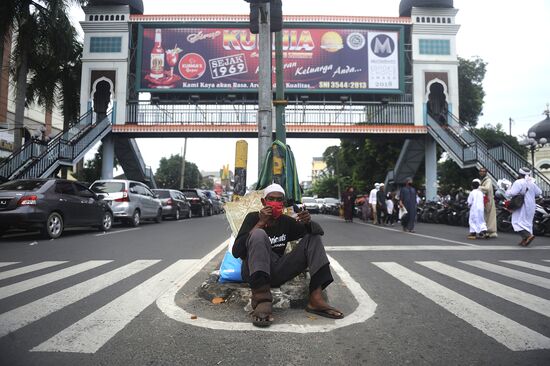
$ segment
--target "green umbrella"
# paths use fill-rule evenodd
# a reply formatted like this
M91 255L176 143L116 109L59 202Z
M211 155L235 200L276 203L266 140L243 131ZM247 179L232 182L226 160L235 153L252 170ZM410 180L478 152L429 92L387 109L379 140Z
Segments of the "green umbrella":
M278 183L283 187L286 193L287 205L295 203L301 203L302 193L296 169L295 159L290 146L283 144L280 140L275 140L267 154L264 162L262 166L258 182L256 186L256 190L260 190L265 188L272 183Z

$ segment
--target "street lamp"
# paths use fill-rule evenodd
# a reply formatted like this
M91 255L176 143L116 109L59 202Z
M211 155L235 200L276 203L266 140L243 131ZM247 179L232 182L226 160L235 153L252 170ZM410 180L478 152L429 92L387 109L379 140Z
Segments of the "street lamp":
M520 143L521 145L526 147L530 150L531 154L532 165L533 169L535 168L535 158L534 160L535 151L545 146L548 142L548 140L544 137L537 139L537 134L533 131L528 133L528 137L521 141ZM533 171L533 176L534 174L534 170Z

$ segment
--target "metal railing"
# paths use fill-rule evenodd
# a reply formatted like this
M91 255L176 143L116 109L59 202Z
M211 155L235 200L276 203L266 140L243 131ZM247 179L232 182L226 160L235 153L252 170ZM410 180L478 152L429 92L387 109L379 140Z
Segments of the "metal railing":
M528 162L510 146L504 142L500 146L489 149L486 143L474 132L472 128L460 122L456 117L451 115L447 124L443 127L430 116L428 115L427 122L428 128L431 133L442 145L446 146L449 152L462 162L463 166L473 166L480 165L486 168L490 176L496 181L500 179L507 179L513 182L516 178L517 172L522 166L531 166ZM540 171L534 169L534 177L537 183L545 195L550 195L550 180L543 175Z
M71 162L86 149L96 142L97 138L107 129L111 127L111 114L110 114L100 122L92 125L93 121L92 116L81 119L78 124L72 126L50 142L47 146L42 145L40 154L33 156L27 164L12 175L9 179L26 178L33 178L43 176L62 161L66 161ZM67 139L62 138L67 137Z
M385 125L389 124L414 125L414 109L412 103L390 103L386 104L372 103L373 104L355 105L341 104L319 105L297 104L287 106L285 110L285 125L340 125L375 124ZM179 125L183 124L196 125L257 125L257 105L199 105L189 104L155 105L147 103L132 103L127 105L127 123L135 123L141 125L149 125L170 124Z
M61 140L65 140L69 141L79 136L87 128L93 124L93 119L94 113L90 110L78 119L77 123L72 123L68 129L59 133L47 142L36 140L32 140L26 143L19 149L13 152L0 166L0 177L6 180L11 179L34 163L42 155L49 151L51 147L59 145Z

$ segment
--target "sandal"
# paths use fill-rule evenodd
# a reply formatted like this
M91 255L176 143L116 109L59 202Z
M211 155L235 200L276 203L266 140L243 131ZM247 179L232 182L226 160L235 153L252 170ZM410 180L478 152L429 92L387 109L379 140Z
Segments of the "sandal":
M305 309L305 311L319 316L328 318L333 319L342 319L344 318L344 314L340 311L332 307L328 306L324 308L319 309L315 309L308 306ZM340 314L338 315L332 314L330 311L335 312Z
M260 327L265 327L270 326L273 321L272 310L272 297L271 290L269 285L265 285L258 288L251 289L251 305L254 310L251 314L252 320L252 325Z

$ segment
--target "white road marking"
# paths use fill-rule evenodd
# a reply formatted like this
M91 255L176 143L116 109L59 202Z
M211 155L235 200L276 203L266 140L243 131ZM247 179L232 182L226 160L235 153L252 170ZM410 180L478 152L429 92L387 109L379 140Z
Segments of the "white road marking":
M111 235L121 233L138 230L142 229L139 227L136 228L122 229L123 230L110 231L97 234L93 235L97 237L100 236Z
M2 314L0 314L0 338L50 314L78 301L103 289L132 275L160 261L161 260L138 260L124 266L68 288Z
M517 251L525 250L526 249L518 246L479 246L471 247L473 246L453 245L371 245L369 246L326 246L325 251L416 251L434 250L439 251ZM533 250L537 249L542 250L550 250L550 246L540 246L531 248L528 250Z
M170 287L173 286L174 282L190 269L199 260L179 260L156 275L72 325L62 331L31 350L43 352L62 352L95 353L107 342L113 337Z
M354 296L359 305L354 311L343 319L335 320L329 324L319 325L274 324L266 328L259 328L254 326L249 322L230 322L211 320L199 317L191 321L191 314L184 309L175 304L175 296L180 289L194 276L216 255L221 251L227 248L227 242L225 242L198 262L193 270L189 271L180 281L156 301L157 305L166 315L175 320L191 325L211 329L235 331L252 331L275 332L303 333L322 332L327 332L350 325L365 321L374 315L377 305L363 289L335 259L329 257L330 263L335 272Z
M0 280L5 279L32 272L44 269L58 265L66 263L66 261L45 261L39 263L3 272L0 273Z
M0 299L3 299L25 291L57 281L91 269L112 262L112 260L99 260L95 261L93 260L53 272L9 285L8 286L0 287Z
M38 242L36 241L32 242L28 245L30 246L33 246L38 244Z
M21 263L19 262L0 262L0 268L2 267L9 266L11 265Z
M406 232L402 230L376 225L361 222L357 222L357 224L371 227L383 230L396 232L399 233L416 236L446 242L463 245L465 246L478 247L478 245L473 244L464 242L447 239L441 238L436 237L422 234ZM336 220L338 220L334 218L330 219Z
M521 281L534 285L548 289L550 289L550 279L542 277L519 271L505 267L481 261L475 260L470 261L460 261L463 263L485 270L504 276L512 278Z
M415 263L417 263L444 275L448 276L501 298L526 308L543 315L550 317L550 301L514 288L499 283L454 267L439 262L431 261L420 261Z
M536 264L528 262L517 260L501 260L501 262L510 264L525 268L531 269L546 273L550 273L550 267Z
M375 262L374 264L414 290L437 304L482 332L513 351L524 351L550 348L550 339L539 333L532 330L449 289L394 262Z

